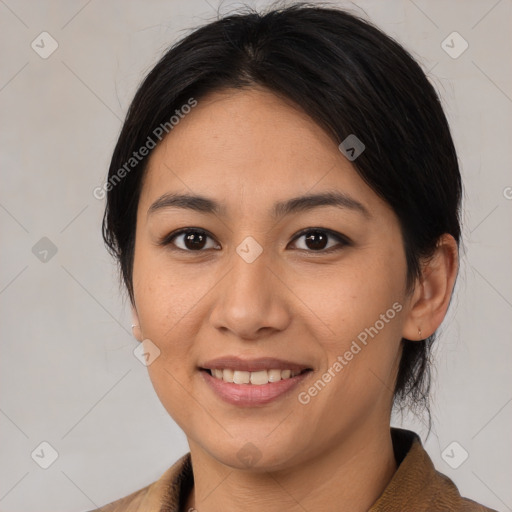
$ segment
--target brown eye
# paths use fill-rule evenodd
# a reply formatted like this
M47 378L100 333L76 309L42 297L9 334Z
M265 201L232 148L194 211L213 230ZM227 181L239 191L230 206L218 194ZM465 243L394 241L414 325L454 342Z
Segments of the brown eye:
M305 250L311 252L324 252L328 253L342 248L345 246L350 245L350 241L345 236L330 230L313 228L309 228L301 232L294 240L295 241L304 238L304 243L305 247L299 247L300 250ZM337 243L328 246L329 239L334 239Z
M206 247L208 239L214 240L204 231L192 228L181 230L166 237L161 243L161 245L174 245L179 250L193 252L197 252L206 249L216 248L214 247ZM174 241L181 240L180 246Z

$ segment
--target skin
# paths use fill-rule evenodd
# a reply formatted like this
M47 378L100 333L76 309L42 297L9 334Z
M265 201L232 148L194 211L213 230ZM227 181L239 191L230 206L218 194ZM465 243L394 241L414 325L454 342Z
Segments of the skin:
M133 276L135 337L155 343L162 353L147 369L160 401L188 438L196 483L186 505L202 512L231 511L367 510L377 500L396 470L389 427L394 385L401 352L401 337L416 341L433 333L446 315L457 271L457 244L450 235L444 235L411 293L406 293L406 263L399 221L389 206L362 180L334 142L316 123L288 102L267 91L257 88L213 93L200 101L151 154L138 206ZM204 361L225 355L247 358L268 356L308 364L313 370L298 389L264 406L244 408L226 404L205 383L197 367ZM325 206L273 220L269 212L274 203L305 194L335 190L349 195L367 208L368 217L353 209ZM298 394L309 389L351 346L352 341L397 302L403 307L308 404L300 404ZM166 207L148 214L149 207L163 194L172 192L205 195L226 205L225 216ZM351 239L347 246L330 237L320 249L295 234L305 228L327 228ZM177 229L199 227L210 235L198 251L180 235L165 247L158 242ZM261 245L262 254L250 264L237 254L236 247L249 235ZM249 468L236 454L250 441L256 448L260 460Z

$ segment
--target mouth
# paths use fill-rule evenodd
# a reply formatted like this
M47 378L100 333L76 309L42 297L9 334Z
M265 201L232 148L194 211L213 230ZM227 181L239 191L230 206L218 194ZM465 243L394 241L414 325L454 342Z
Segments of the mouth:
M313 368L298 363L270 358L264 358L249 360L244 360L237 357L226 357L204 363L198 368L205 382L217 397L230 404L245 407L261 406L289 395L292 390L313 372Z

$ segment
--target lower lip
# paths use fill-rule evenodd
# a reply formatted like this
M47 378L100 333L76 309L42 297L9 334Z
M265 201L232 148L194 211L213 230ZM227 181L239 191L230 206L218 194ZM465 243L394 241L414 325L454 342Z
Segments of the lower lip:
M262 405L269 403L279 398L288 393L306 378L312 371L307 371L294 377L283 379L277 382L260 385L248 384L238 384L226 382L213 376L207 371L201 370L204 380L217 395L226 402L236 406L246 407Z

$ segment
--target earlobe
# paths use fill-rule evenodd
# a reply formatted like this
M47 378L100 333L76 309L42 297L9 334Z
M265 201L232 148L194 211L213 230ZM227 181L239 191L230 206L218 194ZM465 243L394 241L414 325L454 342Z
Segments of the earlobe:
M440 237L434 254L423 264L421 277L417 278L414 291L411 298L409 310L402 334L403 338L413 341L417 341L428 338L435 332L442 322L446 314L452 294L458 269L458 246L452 235L445 234Z
M131 307L132 317L132 327L131 325L133 335L137 341L142 342L143 338L142 332L139 321L138 315L136 310L134 306Z

